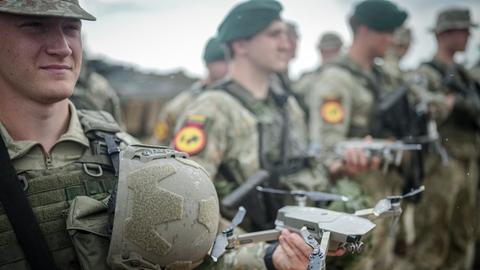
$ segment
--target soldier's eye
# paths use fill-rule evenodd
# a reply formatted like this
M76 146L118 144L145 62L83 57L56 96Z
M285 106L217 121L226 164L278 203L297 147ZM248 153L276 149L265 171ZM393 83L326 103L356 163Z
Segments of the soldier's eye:
M21 29L24 29L28 31L35 32L41 32L46 30L46 27L44 23L37 21L25 21L19 25Z

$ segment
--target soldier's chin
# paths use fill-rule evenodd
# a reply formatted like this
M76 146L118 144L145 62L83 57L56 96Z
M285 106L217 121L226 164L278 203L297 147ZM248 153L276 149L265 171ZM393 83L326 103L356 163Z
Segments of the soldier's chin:
M60 88L58 89L51 89L47 90L48 94L43 95L40 102L44 104L52 104L60 102L67 99L71 97L73 93L73 87L72 89L68 88Z

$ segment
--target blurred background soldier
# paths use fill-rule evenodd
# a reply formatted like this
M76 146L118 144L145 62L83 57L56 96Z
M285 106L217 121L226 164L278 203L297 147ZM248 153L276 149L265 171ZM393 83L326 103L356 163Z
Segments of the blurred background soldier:
M393 40L392 41L392 46L388 50L384 58L383 70L395 78L403 78L404 73L400 67L400 62L407 53L409 49L412 40L412 36L411 29L406 27L402 26L394 32Z
M415 263L412 269L471 269L474 251L474 234L478 227L476 218L478 211L475 205L478 187L478 161L480 150L479 138L480 130L480 90L478 84L464 67L454 61L454 57L457 52L463 52L467 44L471 27L477 26L471 22L469 10L464 8L450 8L438 13L436 24L432 31L435 35L437 43L437 52L431 61L422 64L417 71L426 81L426 87L433 93L442 95L445 100L443 114L437 113L436 117L442 142L446 149L449 157L448 162L442 163L438 155L429 155L426 164L426 177L425 182L426 190L420 203L416 208L415 219L416 239L414 245L410 249L412 254L409 260Z
M152 143L160 145L169 145L171 141L178 116L182 113L185 109L196 97L213 83L226 75L228 68L228 64L225 55L224 49L216 37L212 37L208 41L205 46L203 54L203 60L207 69L207 77L203 80L197 82L192 85L190 89L183 91L167 103L161 111L155 128L153 141Z
M387 75L374 62L375 58L384 56L392 41L394 31L401 26L407 17L407 13L391 2L375 0L366 0L356 5L349 21L353 34L353 43L347 54L337 58L322 68L320 73L309 83L310 87L306 91L305 100L309 109L309 131L311 143L321 146L322 154L331 174L337 177L348 176L349 179L337 180L336 185L337 192L356 198L357 203L346 204L354 210L362 207L367 207L375 201L391 194L400 193L402 180L398 174L392 171L383 174L378 171L379 165L379 159L367 157L365 151L357 149L339 153L335 152L335 144L349 138L363 138L369 135L382 138L388 131L383 128L373 128L380 119L375 118L376 109L382 95L390 91L394 91L398 86L393 84ZM350 269L389 269L392 259L393 239L388 236L390 222L386 220L380 220L377 227L373 233L368 254L355 263L344 266ZM333 204L331 207L338 210L344 210L342 205ZM367 170L371 172L362 173Z
M325 32L320 38L317 47L318 51L320 55L322 65L328 64L341 54L342 49L343 45L343 42L339 34L335 32Z
M120 99L116 91L111 86L106 78L98 73L88 66L88 60L86 51L84 49L83 56L82 69L73 94L70 99L78 109L97 110L102 110L111 114L117 122L123 127Z
M308 111L305 98L306 97L306 93L311 87L311 83L315 81L315 77L319 75L323 65L324 66L340 55L343 47L343 42L341 38L338 33L334 32L326 32L322 34L318 42L317 49L319 53L320 59L319 66L315 70L302 74L298 80L294 85L295 94L303 107L305 108L307 117L307 124L308 122Z

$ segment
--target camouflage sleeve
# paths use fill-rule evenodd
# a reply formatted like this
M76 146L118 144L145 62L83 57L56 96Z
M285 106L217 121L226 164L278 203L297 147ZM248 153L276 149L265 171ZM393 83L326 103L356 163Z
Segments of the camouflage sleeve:
M208 265L204 267L200 267L200 269L217 270L231 269L232 270L266 270L266 267L264 263L264 257L269 244L262 242L256 244L242 247L238 249L231 250L226 253L221 257L217 263L213 263Z
M219 166L224 158L229 142L233 136L228 128L231 124L229 115L232 113L215 91L208 91L197 98L178 119L172 144L179 151L188 153L193 159L204 167L213 178L216 174Z
M428 90L430 102L429 103L430 111L433 117L436 121L440 123L447 119L450 112L445 100L446 93L442 91L442 79L440 75L434 70L430 67L425 65L421 65L416 71L417 75L420 76L423 82L421 87L422 87Z
M312 89L308 91L307 104L309 111L309 136L311 141L320 145L324 151L324 156L328 155L333 145L347 137L351 119L352 101L351 93L355 91L345 76L345 72L335 68L330 68L324 70L313 85L312 83ZM327 166L329 161L325 160Z

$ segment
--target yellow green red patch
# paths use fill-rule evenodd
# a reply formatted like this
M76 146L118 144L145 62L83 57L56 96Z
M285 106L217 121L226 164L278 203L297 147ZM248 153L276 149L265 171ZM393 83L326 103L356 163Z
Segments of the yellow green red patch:
M339 101L335 100L328 100L330 101L325 101L320 109L320 113L323 120L328 123L333 124L337 124L343 122L345 113L343 108Z

